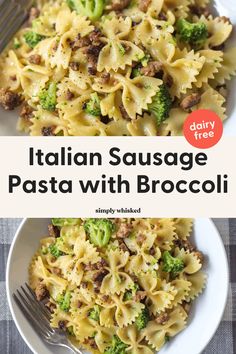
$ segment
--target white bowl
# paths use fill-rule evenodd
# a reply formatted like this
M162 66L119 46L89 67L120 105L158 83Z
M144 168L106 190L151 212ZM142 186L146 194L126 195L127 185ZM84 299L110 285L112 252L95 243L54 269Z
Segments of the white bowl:
M224 134L228 136L235 136L236 134L236 79L232 78L228 85L227 111L226 111L228 118L224 123ZM7 112L0 108L0 136L14 136L25 135L16 131L17 116L17 112ZM236 26L236 13L235 0L213 0L212 3L213 12L217 13L221 16L225 16L229 17L233 25ZM236 29L234 29L233 33L227 43L227 46L236 46Z
M161 350L160 354L199 354L204 349L211 339L220 323L226 304L228 291L229 277L227 258L222 240L216 228L210 219L196 219L194 229L194 242L199 250L201 250L206 256L206 260L204 269L208 276L207 285L202 295L195 301L187 328L173 339ZM64 349L46 345L37 335L23 316L14 302L11 294L21 285L28 280L28 267L32 256L38 248L40 239L47 234L47 226L50 219L25 219L17 231L10 250L7 267L7 296L13 318L20 333L27 344L34 353L41 354L49 354L51 353L64 354L68 352Z

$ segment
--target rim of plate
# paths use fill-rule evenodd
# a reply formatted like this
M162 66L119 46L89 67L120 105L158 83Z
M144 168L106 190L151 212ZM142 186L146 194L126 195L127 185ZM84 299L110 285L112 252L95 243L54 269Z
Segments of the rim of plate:
M16 241L24 225L30 218L24 218L20 224L14 236L9 252L7 261L6 274L6 289L7 299L11 314L13 318L15 324L22 338L30 349L34 354L39 354L33 347L29 342L27 338L23 332L19 323L15 315L12 304L13 300L10 292L9 285L9 280L10 274L9 272L12 255ZM201 219L205 219L210 223L214 230L219 240L219 243L223 251L225 264L226 268L226 281L227 285L225 289L224 298L224 305L221 310L218 322L215 325L210 334L208 340L199 350L198 354L202 353L202 352L207 346L210 342L214 336L222 320L226 306L228 297L229 289L229 266L228 259L224 244L221 236L219 232L212 219L208 218L197 218L194 220Z

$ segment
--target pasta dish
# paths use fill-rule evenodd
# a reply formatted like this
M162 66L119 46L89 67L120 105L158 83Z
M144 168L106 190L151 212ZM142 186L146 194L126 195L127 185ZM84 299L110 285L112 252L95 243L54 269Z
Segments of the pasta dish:
M197 109L210 109L216 112L222 120L226 119L225 106L227 93L226 83L236 72L236 48L224 46L234 29L229 19L225 17L213 16L207 7L209 0L115 0L111 1L97 0L72 0L58 1L38 1L38 7L32 9L28 22L18 33L0 57L0 104L9 111L21 105L18 128L34 136L151 136L182 135L183 123L190 112Z
M142 219L53 219L49 227L49 234L41 240L40 248L33 258L29 270L30 285L35 292L37 299L43 302L51 313L51 326L66 331L69 338L78 348L87 349L90 353L119 354L152 354L159 350L168 342L186 327L191 306L196 297L202 292L206 282L206 277L202 269L204 257L188 240L192 230L192 219L172 219L144 218Z

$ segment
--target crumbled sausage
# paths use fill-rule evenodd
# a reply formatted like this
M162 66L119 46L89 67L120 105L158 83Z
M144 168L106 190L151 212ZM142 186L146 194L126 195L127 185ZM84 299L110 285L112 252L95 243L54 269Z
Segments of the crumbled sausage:
M84 266L84 270L89 271L99 270L102 269L107 266L107 264L106 260L102 259L101 260L101 261L94 263L89 262L89 263Z
M35 292L36 297L38 301L42 301L44 299L49 296L49 293L45 285L46 284L44 284L40 282L36 287Z
M191 303L189 302L184 301L182 304L183 307L186 313L189 314L191 307Z
M39 17L40 13L40 10L38 8L34 7L32 7L29 12L29 21L28 19L29 24L32 24L33 20L34 20Z
M53 267L52 269L52 273L59 276L60 274L61 276L61 269L56 267Z
M98 348L94 338L90 337L89 337L85 339L83 343L86 345L89 345L91 348L96 349Z
M95 292L99 292L102 282L104 278L108 273L109 272L105 269L103 269L98 271L93 275L94 287Z
M126 242L121 242L123 241L119 242L119 248L124 252L130 252L130 251L126 244L124 243Z
M111 120L107 114L106 116L102 116L100 117L100 121L104 124L109 124L107 123L111 122Z
M202 252L198 251L197 251L194 253L195 255L199 260L202 265L204 262L204 256Z
M161 62L157 61L150 61L147 65L146 67L142 67L140 70L140 73L145 76L148 76L153 77L162 70L163 66L163 64Z
M227 21L230 25L231 23L231 22L229 18L225 16L221 16L220 18L219 16L219 20L221 20L225 23L227 23Z
M175 240L174 243L175 245L181 249L184 248L184 250L191 252L193 252L197 249L187 240L177 239L179 240Z
M66 331L66 327L68 323L68 321L66 320L60 320L58 323L59 330L60 329L64 331Z
M191 13L200 17L201 15L205 15L203 16L208 17L210 15L210 11L206 8L195 5L190 5L190 7Z
M139 10L141 10L141 11L146 13L151 2L151 0L141 0L139 3Z
M155 321L159 324L163 325L164 324L168 321L170 317L168 313L164 312L166 313L161 314L157 317L156 317Z
M66 99L70 101L71 100L74 98L74 93L72 92L68 89L66 93Z
M156 251L154 246L152 246L149 251L149 254L153 256L155 255Z
M79 36L81 35L79 34L76 39L75 41L71 42L70 43L71 48L74 50L75 50L85 47L89 46L91 42L90 41L90 40L88 36L83 37Z
M144 234L140 233L137 235L137 236L136 240L138 245L142 245L145 240L146 240L146 236Z
M184 98L180 104L180 106L182 109L187 111L188 110L192 107L199 103L201 100L201 95L197 93L192 93Z
M167 85L167 87L171 88L174 82L173 78L171 77L173 76L167 75L166 75L164 80L166 85Z
M16 81L17 80L17 76L15 75L11 75L10 78L12 81Z
M139 302L143 300L144 300L147 295L148 294L144 291L137 291L137 292L134 297L134 301Z
M120 104L119 107L122 117L127 120L130 120L130 118L124 106L122 105L124 104Z
M74 71L78 71L79 69L80 64L77 62L70 62L69 67Z
M129 6L129 5L131 1L132 0L114 0L111 5L111 9L115 11L121 11Z
M16 93L8 89L1 88L0 91L0 105L6 110L13 110L18 106L21 104L22 100L20 96Z
M118 230L116 234L116 237L119 238L123 239L129 236L132 230L132 225L128 223L121 223Z
M60 235L60 231L58 227L51 224L48 225L49 236L52 237L58 238Z
M78 301L77 304L77 308L81 308L83 304L81 301Z
M161 11L158 16L158 19L162 21L167 21L167 17L165 13Z
M104 84L108 84L110 80L110 73L106 72L104 72L103 74L102 72L101 79L101 83Z
M21 108L20 113L20 117L26 120L31 120L29 119L33 118L33 113L34 111L32 107L26 102L25 101Z
M91 65L91 63L88 67L88 73L92 76L96 75L97 71L96 65Z
M43 127L41 130L43 136L55 136L54 131L55 130L55 126L51 126L47 127Z
M81 282L81 287L85 289L88 287L88 283L86 282Z
M30 56L29 57L28 59L31 64L39 65L41 62L41 55L35 54Z
M100 37L101 39L102 34L101 30L97 28L96 28L89 34L89 38L90 42L94 45L99 45L101 42Z
M56 308L56 305L50 301L48 301L45 305L45 307L51 312L49 313L53 313Z
M108 302L109 300L109 295L104 295L103 294L102 299L104 302Z

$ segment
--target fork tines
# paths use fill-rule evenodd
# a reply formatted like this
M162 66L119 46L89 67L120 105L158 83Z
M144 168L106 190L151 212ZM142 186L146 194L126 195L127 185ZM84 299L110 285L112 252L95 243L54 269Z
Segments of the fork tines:
M21 286L13 295L15 301L24 315L32 326L37 332L40 335L46 340L50 339L50 338L55 331L50 325L49 321L50 319L50 312L46 309L44 305L37 300L35 295L33 291L29 286L29 285L25 283L25 286Z
M14 35L27 18L29 9L33 6L33 0L22 0L16 1L18 0L4 0L0 5L0 52L3 50Z

